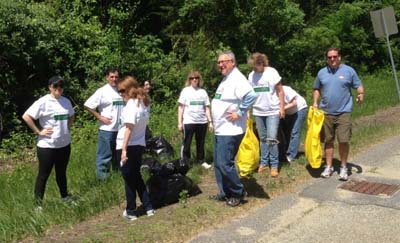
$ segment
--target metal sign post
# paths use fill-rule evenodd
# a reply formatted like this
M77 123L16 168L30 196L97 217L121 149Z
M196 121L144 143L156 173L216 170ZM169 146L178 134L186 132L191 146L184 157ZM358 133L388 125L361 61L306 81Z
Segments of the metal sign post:
M396 83L397 91L400 100L400 89L395 66L389 40L389 35L398 33L398 30L393 7L391 6L386 8L375 11L371 11L370 14L373 25L375 36L379 38L385 35L388 48L390 58L393 71L394 78Z

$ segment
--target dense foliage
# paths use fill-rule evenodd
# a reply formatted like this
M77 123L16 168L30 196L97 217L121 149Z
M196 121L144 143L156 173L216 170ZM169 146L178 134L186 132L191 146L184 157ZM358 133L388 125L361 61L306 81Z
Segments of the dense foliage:
M0 107L6 134L20 130L20 115L34 100L46 92L46 80L56 73L65 76L70 83L65 92L80 109L84 101L93 91L103 83L103 71L110 66L118 66L124 74L133 74L140 80L151 79L154 85L153 98L155 103L174 105L188 70L194 68L201 71L206 82L205 87L212 93L220 77L215 67L216 54L222 50L231 49L235 52L242 71L246 73L249 69L245 62L252 51L266 52L270 59L271 65L277 68L286 83L291 84L304 93L309 91L312 78L320 67L324 65L323 52L327 47L337 46L342 49L345 60L361 72L372 72L388 65L387 47L384 40L374 38L369 12L391 5L396 9L400 9L400 0L373 1L361 0L350 1L314 0L248 0L244 1L210 0L123 1L107 0L1 0L0 5ZM392 38L393 55L398 57L400 49L397 35ZM81 121L87 120L88 115L78 110Z

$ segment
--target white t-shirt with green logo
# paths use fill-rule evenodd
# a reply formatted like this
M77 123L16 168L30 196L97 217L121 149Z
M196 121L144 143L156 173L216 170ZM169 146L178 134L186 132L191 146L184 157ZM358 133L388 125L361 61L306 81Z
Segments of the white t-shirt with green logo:
M114 131L112 132L118 131L118 123L124 104L122 97L118 93L117 88L113 87L107 83L107 84L98 89L83 105L91 109L98 109L101 116L106 117L112 120L111 124L105 124L102 122L100 122L99 130L110 131Z
M200 88L195 89L191 85L183 89L180 94L178 101L179 104L184 105L183 120L183 124L203 124L208 122L205 110L206 106L210 106L209 98L207 93L204 89Z
M126 126L124 125L127 123L135 125L134 126L127 146L139 145L144 146L146 145L145 138L146 125L148 124L150 114L148 108L141 102L137 99L129 99L126 105L123 109L122 114L120 118L120 124L117 136L116 145L116 149L122 149L123 141L125 133Z
M70 144L71 142L70 132L68 126L68 119L74 115L74 111L70 101L66 98L62 96L58 99L55 98L48 94L35 101L24 113L30 116L34 119L39 121L40 126L43 128L52 128L53 132L50 137L38 135L38 141L37 146L43 148L59 148L64 147Z
M215 135L225 136L232 136L242 134L245 132L247 115L246 113L236 121L232 122L226 119L226 117L229 113L227 112L236 112L239 110L239 106L242 101L244 96L252 90L251 86L248 82L245 76L235 67L221 82L218 87L214 97L211 104L214 129Z
M252 71L249 75L248 80L252 86L257 95L256 101L253 105L253 115L258 116L263 116L278 115L279 113L280 103L278 95L276 91L276 85L281 81L281 77L277 71L277 70L271 67L267 67L264 72L260 73Z

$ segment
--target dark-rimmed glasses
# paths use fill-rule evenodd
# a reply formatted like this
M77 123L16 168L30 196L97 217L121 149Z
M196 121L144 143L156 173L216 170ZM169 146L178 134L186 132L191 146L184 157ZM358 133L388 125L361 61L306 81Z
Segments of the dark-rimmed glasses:
M232 59L228 59L226 60L218 60L217 62L218 66L220 64L224 64L230 61L232 61Z

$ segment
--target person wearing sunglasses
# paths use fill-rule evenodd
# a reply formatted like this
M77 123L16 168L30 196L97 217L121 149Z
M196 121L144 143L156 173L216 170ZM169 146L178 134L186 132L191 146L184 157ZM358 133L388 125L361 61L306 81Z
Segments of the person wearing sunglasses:
M214 131L214 162L216 179L219 190L218 194L209 196L210 199L218 201L225 201L228 206L235 207L242 203L246 194L245 188L239 177L235 162L237 152L246 130L247 112L255 100L256 95L246 78L239 70L236 66L236 59L233 51L226 51L219 54L217 64L221 74L224 76L220 83L212 100L211 106Z
M118 171L119 167L119 163L116 158L115 145L116 138L118 131L118 121L124 104L122 98L118 93L117 86L119 79L119 70L116 68L108 68L105 73L105 78L108 82L98 89L96 91L93 95L88 98L84 104L85 108L99 121L99 126L97 146L96 157L96 175L98 180L105 180L110 174L110 168L114 171Z
M351 67L341 63L341 56L339 48L329 48L325 53L327 66L321 69L318 73L313 85L313 107L323 109L325 116L321 136L325 144L325 158L326 166L324 170L321 174L321 177L328 178L332 175L334 170L332 162L334 151L334 143L335 137L337 138L341 163L339 174L339 179L346 181L348 178L348 172L347 163L350 146L349 143L351 136L351 131L352 127L351 116L353 105L352 89L356 89L358 94L355 101L361 106L364 98L364 88L355 70ZM317 101L321 98L319 105Z
M67 177L66 172L71 150L71 140L70 131L74 118L74 111L70 100L62 96L65 82L61 76L54 76L48 80L49 93L35 101L25 112L22 117L28 126L38 135L37 150L37 155L39 163L39 170L36 180L34 192L37 209L41 210L42 201L44 196L47 181L51 173L53 167L55 167L55 172L56 180L62 200L69 201L72 197L68 194L67 183ZM38 119L38 123L34 122Z
M131 76L127 76L118 83L118 90L126 104L123 109L119 124L120 124L116 142L117 159L120 161L120 166L121 172L124 182L126 198L127 203L126 208L123 212L123 216L129 220L136 220L138 216L136 202L136 193L138 193L139 197L146 212L147 216L154 216L154 211L150 199L149 193L147 192L146 187L140 172L142 157L146 143L145 138L146 128L150 114L148 109L150 104L150 100L146 92L139 85L135 78Z
M178 130L183 133L183 138L181 152L181 159L191 159L191 153L190 149L193 136L195 136L196 144L196 160L203 168L208 169L212 166L205 161L205 156L204 147L207 130L207 126L211 132L213 127L209 108L210 104L207 92L202 88L203 82L200 72L195 70L189 72L186 81L186 87L181 92L178 101L179 104L178 109Z
M282 79L277 70L269 65L269 61L266 55L261 53L256 52L251 55L248 62L252 66L253 70L248 77L249 81L257 95L257 98L253 106L252 112L255 118L257 130L260 138L260 163L258 172L267 171L270 167L270 175L276 178L279 174L279 146L278 135L280 119L285 118L284 99L284 93L281 80Z

